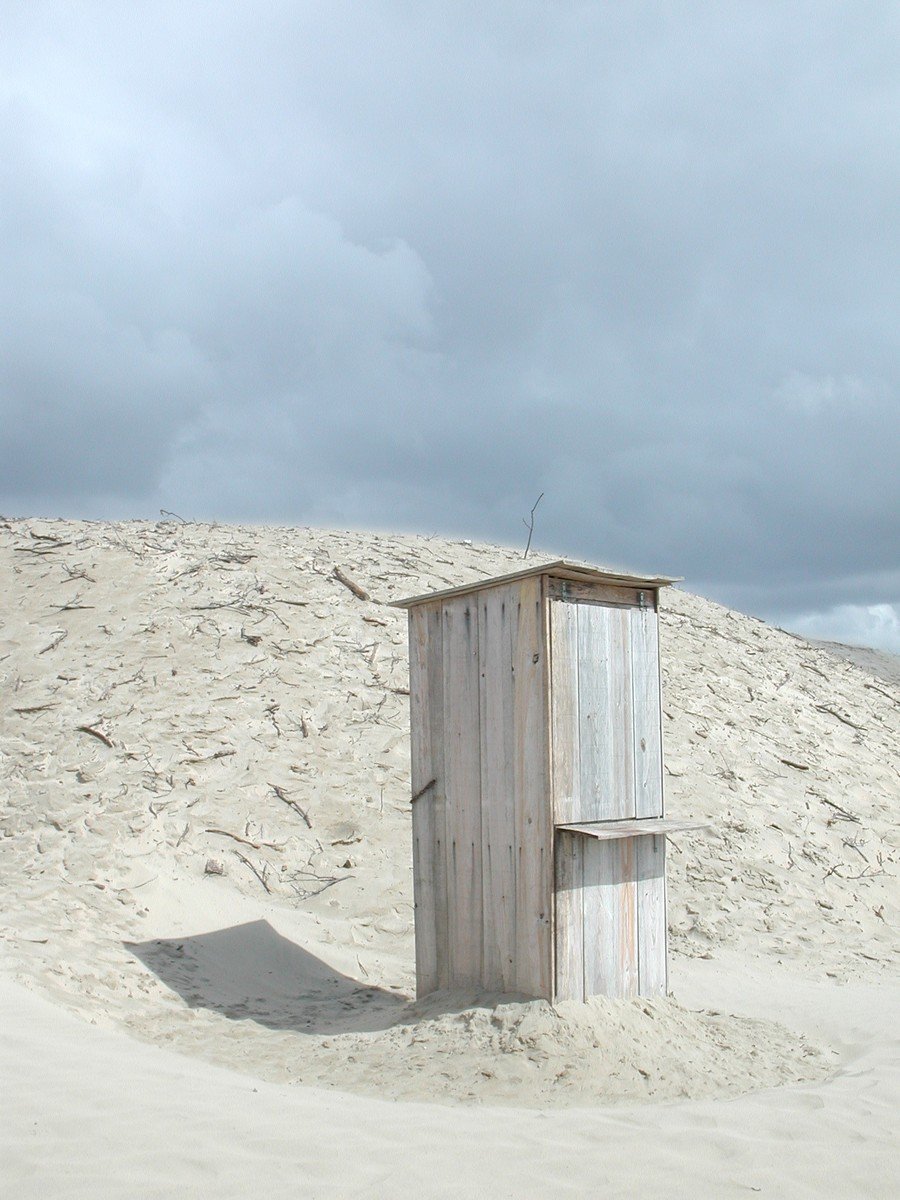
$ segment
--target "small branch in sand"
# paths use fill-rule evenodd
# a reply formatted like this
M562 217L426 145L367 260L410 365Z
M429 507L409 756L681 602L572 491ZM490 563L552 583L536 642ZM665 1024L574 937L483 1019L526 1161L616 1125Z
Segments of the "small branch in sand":
M844 819L854 823L861 823L860 818L848 812L835 803L823 797L819 796L820 801L835 811Z
M236 755L237 751L233 749L222 749L217 751L210 755L203 757L192 757L181 760L183 765L187 764L192 765L200 764L227 757Z
M535 512L543 497L544 493L542 492L535 502L530 511L530 520L526 521L523 517L523 522L528 530L528 537L523 557L523 559L527 559L530 548L533 535L534 527Z
M233 851L236 855L252 872L257 878L264 888L267 893L271 895L271 890L266 878L266 866L261 873L252 862L252 861L238 851Z
M288 796L283 788L270 782L269 785L280 800L295 811L304 821L309 829L312 829L312 823L306 811L295 801Z
M781 758L780 761L785 765L801 771L809 771L809 766L792 761L785 758Z
M255 849L260 850L267 848L277 850L283 849L283 844L278 844L270 842L257 842L251 839L231 832L226 830L214 827L206 827L205 832L227 837L237 842L251 847Z
M184 524L189 523L186 519L175 513L161 508L160 510L160 515L165 518L167 517L172 518Z
M38 651L38 655L42 655L57 648L68 635L67 631L61 630L56 632L52 641L46 646L42 650Z
M881 688L874 684L871 683L867 683L863 686L868 689L873 690L892 702L896 702L895 698Z
M371 597L368 592L343 572L339 567L335 566L332 573L333 577L346 587L359 599L365 601L370 601Z
M51 703L39 705L28 707L16 708L12 709L14 713L23 715L27 714L31 714L47 710L56 707L56 705Z
M83 725L77 727L76 731L85 733L99 740L109 748L114 748L114 743L101 731L89 726Z
M831 707L823 705L815 705L817 710L831 715L848 726L860 731L864 730L864 726L859 725L846 716Z

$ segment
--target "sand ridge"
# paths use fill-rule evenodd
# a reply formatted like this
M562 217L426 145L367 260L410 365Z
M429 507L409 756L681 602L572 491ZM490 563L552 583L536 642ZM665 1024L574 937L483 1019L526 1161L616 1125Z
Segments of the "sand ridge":
M416 1099L558 1106L729 1094L832 1075L840 1065L836 1047L770 1019L688 1008L676 998L650 1004L594 1002L582 1011L497 997L440 997L435 1003L413 1004L406 618L384 601L515 569L522 559L515 551L432 538L315 530L200 525L171 520L114 524L9 520L0 524L0 565L5 583L0 648L4 703L0 727L0 857L5 903L0 925L3 970L89 1019L270 1080ZM841 983L889 980L897 951L896 827L898 710L894 687L815 646L673 588L665 594L662 625L668 811L711 821L708 836L679 838L670 860L670 918L674 964L735 953L762 967ZM372 597L363 601L334 576L336 566Z

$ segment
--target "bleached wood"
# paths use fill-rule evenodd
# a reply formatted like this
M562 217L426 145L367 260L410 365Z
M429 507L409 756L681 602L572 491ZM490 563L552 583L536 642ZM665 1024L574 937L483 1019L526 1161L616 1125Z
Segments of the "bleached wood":
M626 837L645 836L711 828L710 823L695 820L675 818L648 818L625 821L581 822L560 823L557 828L579 833L597 840L616 840Z
M584 942L584 914L583 839L567 831L558 831L556 839L555 919L556 923L555 946L556 960L555 999L583 1001L585 997Z
M477 596L479 629L482 840L483 950L482 985L489 990L509 991L515 989L516 925L516 883L517 835L514 784L515 706L513 667L513 645L518 609L519 591L516 584L483 590Z
M446 821L443 758L443 665L441 607L439 602L409 611L412 795L417 795L431 780L435 782L418 799L412 810L417 995L422 996L449 984L446 851Z
M549 997L552 992L552 818L550 798L548 731L545 716L544 691L547 684L541 580L535 576L518 582L519 597L513 653L514 731L513 754L517 836L516 888L516 987L528 995Z
M635 865L633 838L610 841L583 839L584 903L584 962L585 996L598 995L621 998L637 994L638 978Z
M595 605L578 605L578 645L580 782L575 818L580 821L627 819L635 815L634 794L633 703L629 610Z
M477 600L469 595L443 601L444 776L446 791L447 833L447 883L450 984L455 987L478 986L481 980L483 933L482 925L481 790L479 698L478 619Z
M658 620L656 612L647 608L638 608L629 611L631 665L633 685L633 734L635 813L636 817L661 817L663 813L663 783L660 678L658 639Z
M596 582L652 589L657 589L680 581L679 577L645 576L609 571L583 564L574 563L567 560L557 560L549 563L540 564L501 576L475 581L471 583L389 602L392 607L406 608L438 599L445 599L474 592L479 590L536 576L550 575L575 581Z
M666 838L661 836L635 838L636 872L636 897L639 994L644 996L663 995L667 992L667 926L665 866Z
M655 588L647 587L641 589L620 584L612 584L571 580L552 576L548 580L548 594L553 599L576 603L595 603L625 606L646 606L655 610L657 593Z
M551 670L551 732L552 798L555 823L577 819L580 778L578 687L578 608L576 604L550 599L549 604Z

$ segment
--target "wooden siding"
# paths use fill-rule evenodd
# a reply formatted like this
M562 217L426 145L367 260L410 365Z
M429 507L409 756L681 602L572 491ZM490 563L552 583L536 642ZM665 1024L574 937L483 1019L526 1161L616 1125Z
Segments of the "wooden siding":
M550 600L553 796L555 824L662 816L663 807L659 664L657 616L653 607Z
M550 997L552 990L552 815L549 803L546 652L541 578L531 576L513 583L410 608L410 683L412 722L413 796L432 779L436 781L413 806L414 876L417 934L417 991L421 996L439 987L475 987Z
M472 596L461 596L443 602L443 703L447 841L447 887L450 981L454 988L481 984L483 936L482 925L482 854L480 712L479 694L480 680L477 600Z
M516 867L516 919L517 989L525 994L550 997L552 990L552 895L552 820L550 808L549 751L544 698L547 681L541 579L530 578L520 583L516 638L513 654L514 726L513 785L516 801L516 824L518 852Z
M636 995L665 994L666 982L665 839L663 835L603 840L587 837L569 828L556 833L556 878L557 894L555 999L585 999L595 994L624 999Z
M440 603L410 610L411 783L413 796L418 796L413 809L413 857L417 994L422 995L449 985L446 843L446 808L444 779L443 660Z

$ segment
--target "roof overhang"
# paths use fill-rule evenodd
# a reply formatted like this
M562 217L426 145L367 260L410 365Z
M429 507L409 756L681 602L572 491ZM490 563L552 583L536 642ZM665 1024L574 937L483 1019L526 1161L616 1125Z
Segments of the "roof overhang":
M557 560L543 563L501 576L478 580L468 584L389 602L390 606L407 609L418 604L478 591L530 577L544 575L586 583L603 583L607 585L649 589L658 589L681 581L681 577L671 577L636 575L594 567L565 560Z

